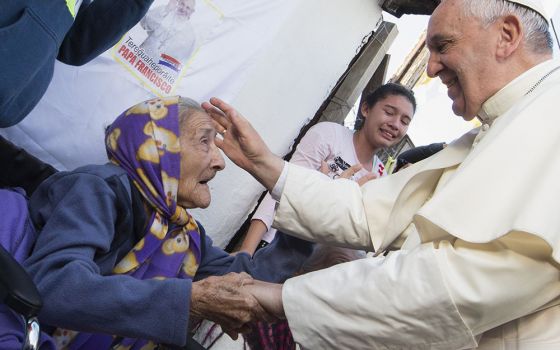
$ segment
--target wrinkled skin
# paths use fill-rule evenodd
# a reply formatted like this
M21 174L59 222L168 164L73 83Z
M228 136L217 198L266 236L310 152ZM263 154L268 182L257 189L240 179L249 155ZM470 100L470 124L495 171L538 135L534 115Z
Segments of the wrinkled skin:
M181 149L181 173L178 186L177 203L185 208L206 208L210 205L211 199L210 189L208 183L215 177L216 173L224 169L225 165L224 160L214 141L216 133L212 120L206 113L201 112L197 112L188 118L185 129L181 131L180 141Z
M257 320L272 321L275 319L263 309L255 297L244 287L251 285L255 282L247 273L230 273L224 276L212 276L200 281L193 282L192 286L191 303L191 317L208 319L220 325L227 334L235 340L238 333L242 333L249 330L246 324Z
M484 102L512 80L526 70L523 66L532 59L528 56L523 57L521 27L520 20L512 15L498 18L493 22L486 26L478 19L464 15L462 0L447 0L437 7L430 19L428 26L426 43L430 53L427 69L427 75L433 78L438 77L447 88L449 98L453 101L452 108L453 112L467 121L473 119L480 111Z

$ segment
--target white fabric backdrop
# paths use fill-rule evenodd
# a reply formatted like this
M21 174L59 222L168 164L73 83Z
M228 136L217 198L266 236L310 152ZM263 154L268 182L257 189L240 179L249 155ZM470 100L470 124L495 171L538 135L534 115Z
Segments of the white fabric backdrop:
M106 162L103 139L104 128L124 110L140 101L165 93L141 82L137 77L142 75L132 65L127 67L121 63L126 62L119 50L128 37L128 33L120 43L100 57L81 67L73 67L57 63L53 80L43 99L24 121L14 127L0 130L1 134L61 170L70 169L86 164ZM297 0L196 0L195 10L189 21L196 32L196 44L192 55L185 61L175 88L168 94L179 94L201 101L218 95L226 100L232 100L246 80L246 74L266 47L273 44L272 39L296 4ZM139 23L131 32L140 44L147 34ZM156 0L149 11L156 11L166 6L169 0ZM185 42L185 46L189 45L190 36L182 37L174 36L172 40Z
M270 0L217 0L212 2L196 0L195 12L189 20L197 32L196 37L198 52L193 52L176 92L202 101L214 95L224 98L250 119L254 126L265 139L272 151L282 155L286 153L303 125L315 114L373 30L381 23L381 9L375 0ZM29 151L61 169L71 169L87 163L102 163L106 161L103 145L103 128L130 105L154 96L150 89L142 87L137 79L115 61L112 51L81 68L57 65L54 79L45 97L31 115L17 126L0 132ZM190 211L204 226L216 245L225 246L253 208L263 188L249 175L226 160L227 167L210 183L213 199L209 208ZM158 0L154 5L155 9L167 3ZM207 27L199 27L206 22Z

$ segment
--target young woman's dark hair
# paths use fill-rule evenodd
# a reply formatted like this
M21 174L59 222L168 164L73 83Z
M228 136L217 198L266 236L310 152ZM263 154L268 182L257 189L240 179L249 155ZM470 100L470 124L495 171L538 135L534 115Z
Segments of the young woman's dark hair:
M413 107L414 114L416 110L416 101L414 96L414 92L410 89L400 84L394 83L387 83L379 87L366 95L362 102L368 105L368 107L372 107L379 101L391 95L397 95L402 96L409 100ZM360 112L358 112L354 127L355 130L359 130L363 125L364 119Z

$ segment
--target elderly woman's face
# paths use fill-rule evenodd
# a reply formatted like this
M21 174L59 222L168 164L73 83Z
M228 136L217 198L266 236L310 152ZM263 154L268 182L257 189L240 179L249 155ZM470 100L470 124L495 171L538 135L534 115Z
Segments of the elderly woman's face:
M185 128L182 128L182 133L180 138L181 150L181 174L180 174L177 203L184 208L204 208L208 207L211 201L211 196L209 187L207 183L215 176L216 172L224 169L225 163L220 151L217 147L214 142L216 131L209 116L205 112L197 111L187 119Z

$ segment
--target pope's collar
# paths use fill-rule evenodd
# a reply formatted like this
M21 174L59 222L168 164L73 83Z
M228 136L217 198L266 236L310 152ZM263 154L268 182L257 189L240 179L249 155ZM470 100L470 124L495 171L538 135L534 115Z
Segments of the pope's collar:
M482 106L478 116L483 124L491 125L494 120L499 116L503 114L532 89L537 85L539 81L557 67L560 66L560 61L551 59L537 65L522 74L509 83L486 101Z

